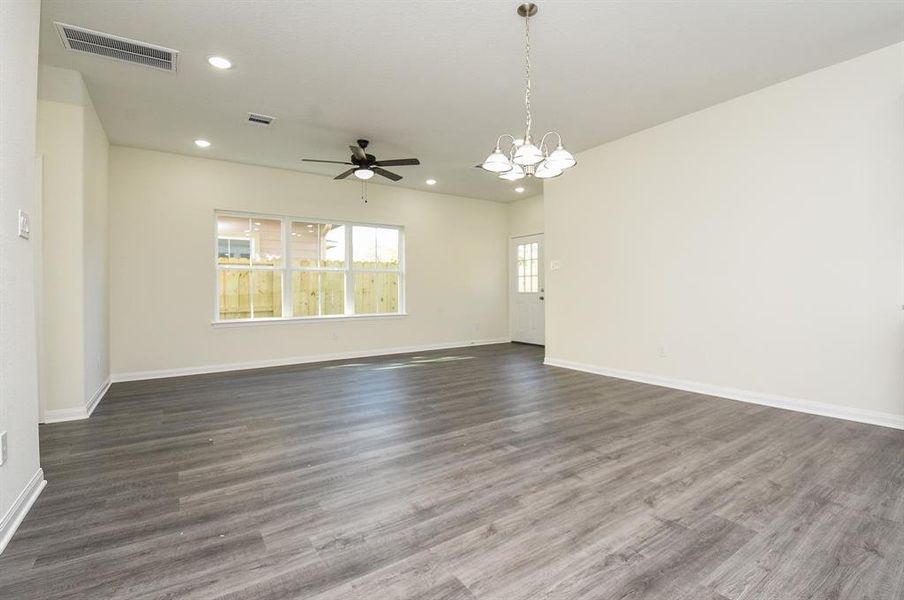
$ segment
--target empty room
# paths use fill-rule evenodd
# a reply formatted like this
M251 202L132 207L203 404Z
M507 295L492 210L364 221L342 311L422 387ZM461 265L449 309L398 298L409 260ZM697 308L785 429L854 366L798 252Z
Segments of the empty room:
M0 0L0 600L904 600L904 0L610 0Z

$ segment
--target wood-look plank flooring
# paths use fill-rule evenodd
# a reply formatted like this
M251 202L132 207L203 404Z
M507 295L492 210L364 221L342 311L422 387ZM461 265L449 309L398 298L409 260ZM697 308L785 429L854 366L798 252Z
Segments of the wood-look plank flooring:
M0 560L0 599L129 599L504 600L651 599L674 600L904 599L904 432L725 400L545 366L540 348L510 344L113 385L91 420L41 426L42 463L49 483Z

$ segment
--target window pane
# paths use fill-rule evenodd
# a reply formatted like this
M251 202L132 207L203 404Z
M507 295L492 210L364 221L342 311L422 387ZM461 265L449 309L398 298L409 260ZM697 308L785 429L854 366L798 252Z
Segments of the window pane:
M299 222L293 222L291 226L290 237L290 253L292 265L296 267L318 267L319 239L319 224Z
M321 315L341 315L345 313L345 274L341 272L324 272L320 274L322 302L321 307Z
M292 265L296 267L322 267L343 268L345 264L345 227L341 225L300 222L292 222L290 237L290 247L292 259Z
M242 239L222 238L218 238L218 259L220 264L241 264L246 265L250 262L251 244L250 239Z
M399 266L399 231L395 229L378 228L376 231L376 251L378 267L388 269L397 269Z
M261 270L251 272L252 302L252 318L282 317L282 272Z
M355 269L399 269L399 229L358 226L353 226L353 260Z
M390 272L382 273L367 272L355 274L354 291L355 314L394 313L399 312L399 274Z
M298 317L311 316L317 316L319 312L318 283L318 272L292 272L293 315Z
M252 263L256 266L270 266L279 267L283 266L282 247L282 228L280 220L256 218L252 217L250 237L252 241Z
M222 269L218 271L219 285L219 319L224 320L251 318L250 288L250 271L244 270L230 270Z
M251 220L248 218L218 215L217 219L218 241L218 264L249 265L251 256Z
M343 272L327 272L306 271L292 273L293 315L298 316L343 315L344 311L345 278Z
M354 226L352 230L353 263L355 268L374 268L376 265L376 228L368 227Z
M345 234L346 230L344 225L321 224L321 235L322 239L321 248L321 266L326 267L334 267L343 268L345 265L345 257L346 253L345 248L346 243Z
M517 258L520 260L524 259L525 255L525 245L520 243L517 247Z

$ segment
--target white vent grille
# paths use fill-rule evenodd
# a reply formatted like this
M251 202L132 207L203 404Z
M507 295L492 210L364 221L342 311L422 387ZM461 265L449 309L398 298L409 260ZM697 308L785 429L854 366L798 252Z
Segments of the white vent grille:
M271 125L275 118L271 116L255 113L248 112L247 122L249 123L261 126L267 126Z
M133 63L153 68L172 72L176 72L178 51L171 49L66 24L54 22L63 44L66 49Z

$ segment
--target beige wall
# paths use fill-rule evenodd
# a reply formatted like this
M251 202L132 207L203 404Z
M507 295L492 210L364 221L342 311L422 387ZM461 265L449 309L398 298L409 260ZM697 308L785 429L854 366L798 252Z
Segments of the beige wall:
M506 264L507 206L496 203L372 184L368 186L369 204L362 203L360 183L276 169L114 146L110 151L112 371L115 375L144 376L163 371L296 361L318 356L507 338ZM275 323L215 327L211 324L215 312L214 213L216 209L400 225L405 227L408 316L400 317Z
M108 142L79 72L42 65L40 72L37 136L38 151L43 157L43 269L41 300L41 330L43 339L40 365L41 379L40 389L45 421L85 417L90 403L103 388L109 376L109 290L107 179Z
M715 393L732 392L764 402L787 400L834 414L904 426L904 43L832 66L581 153L578 168L545 184L547 258L561 260L561 270L547 273L547 357L589 369L680 384L706 385Z
M85 325L83 317L83 219L81 192L83 185L83 110L81 106L41 100L38 104L37 148L43 157L43 249L42 318L41 395L45 412L66 409L84 404L84 349L82 343Z
M84 168L83 191L84 239L84 319L85 323L84 340L84 370L85 374L84 393L87 402L91 402L94 395L104 388L110 374L109 345L109 279L108 162L109 142L86 90L86 101L83 113L84 124L83 151Z
M35 322L35 243L17 236L17 212L20 208L38 218L32 225L40 227L40 217L36 215L35 144L36 97L40 4L36 1L0 2L0 224L0 372L0 430L7 433L8 460L0 468L0 553L44 481L39 465L37 371Z
M538 195L526 199L511 203L509 206L509 237L515 237L541 233L544 231L544 218L543 195Z

